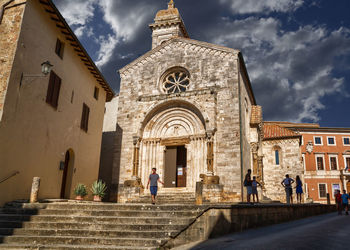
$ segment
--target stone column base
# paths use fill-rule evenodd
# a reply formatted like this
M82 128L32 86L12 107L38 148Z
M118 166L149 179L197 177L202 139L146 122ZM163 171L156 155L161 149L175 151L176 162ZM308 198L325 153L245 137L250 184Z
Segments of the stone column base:
M202 179L202 183L205 184L219 184L220 178L219 176L213 176L215 175L211 176L211 175L200 174L200 178Z
M144 189L140 179L139 178L135 180L126 180L123 184L119 186L117 200L120 203L125 203L129 201L131 201L137 198L143 193Z
M218 184L203 184L202 191L202 196L204 201L212 203L218 203L223 201L224 200L224 196L223 189L224 185Z

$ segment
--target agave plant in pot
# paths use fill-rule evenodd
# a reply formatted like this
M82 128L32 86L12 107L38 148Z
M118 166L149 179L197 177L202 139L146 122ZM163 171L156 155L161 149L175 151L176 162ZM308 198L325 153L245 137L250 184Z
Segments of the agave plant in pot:
M76 196L76 200L83 200L84 198L87 194L87 188L84 184L80 184L80 183L75 187L74 192Z
M96 201L101 201L105 195L106 193L107 187L105 183L101 180L95 180L97 181L93 182L91 189L93 196L94 194L93 200Z

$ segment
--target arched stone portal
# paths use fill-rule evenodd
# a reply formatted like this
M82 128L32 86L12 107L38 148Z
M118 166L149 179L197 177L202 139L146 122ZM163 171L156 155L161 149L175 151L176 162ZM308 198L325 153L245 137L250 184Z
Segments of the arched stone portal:
M141 130L141 137L139 141L139 176L143 184L147 183L150 172L152 167L157 168L158 172L163 179L168 180L172 179L169 175L169 166L177 163L169 161L179 161L179 152L172 159L166 156L168 152L177 148L178 152L183 150L183 146L186 150L185 156L185 164L177 165L175 169L176 175L186 176L185 186L188 191L194 191L196 181L199 181L199 175L206 172L207 149L206 140L206 131L203 116L198 115L198 110L194 110L192 106L180 105L176 106L169 104L168 108L162 107L152 111L152 116L146 116L147 120ZM173 185L167 183L166 187L175 187L179 185L175 179Z

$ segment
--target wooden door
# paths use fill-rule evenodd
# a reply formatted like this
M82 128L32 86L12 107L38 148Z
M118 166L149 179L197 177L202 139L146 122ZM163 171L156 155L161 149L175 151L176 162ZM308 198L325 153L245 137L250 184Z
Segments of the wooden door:
M164 187L176 187L176 171L177 151L177 147L167 147L165 152L164 159L165 164L164 175Z
M66 189L67 177L69 164L70 156L69 151L67 151L65 157L64 167L63 172L61 188L61 192L60 197L61 199L65 198Z
M177 146L177 151L176 170L176 187L186 187L187 171L186 165L187 157L187 152L185 146L179 146L178 148Z

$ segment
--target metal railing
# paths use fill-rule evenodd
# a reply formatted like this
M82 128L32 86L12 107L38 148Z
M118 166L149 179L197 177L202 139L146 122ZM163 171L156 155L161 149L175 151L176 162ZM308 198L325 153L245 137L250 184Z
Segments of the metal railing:
M21 172L18 171L16 171L14 172L5 178L4 178L0 180L0 184L4 182L14 176L15 176Z

